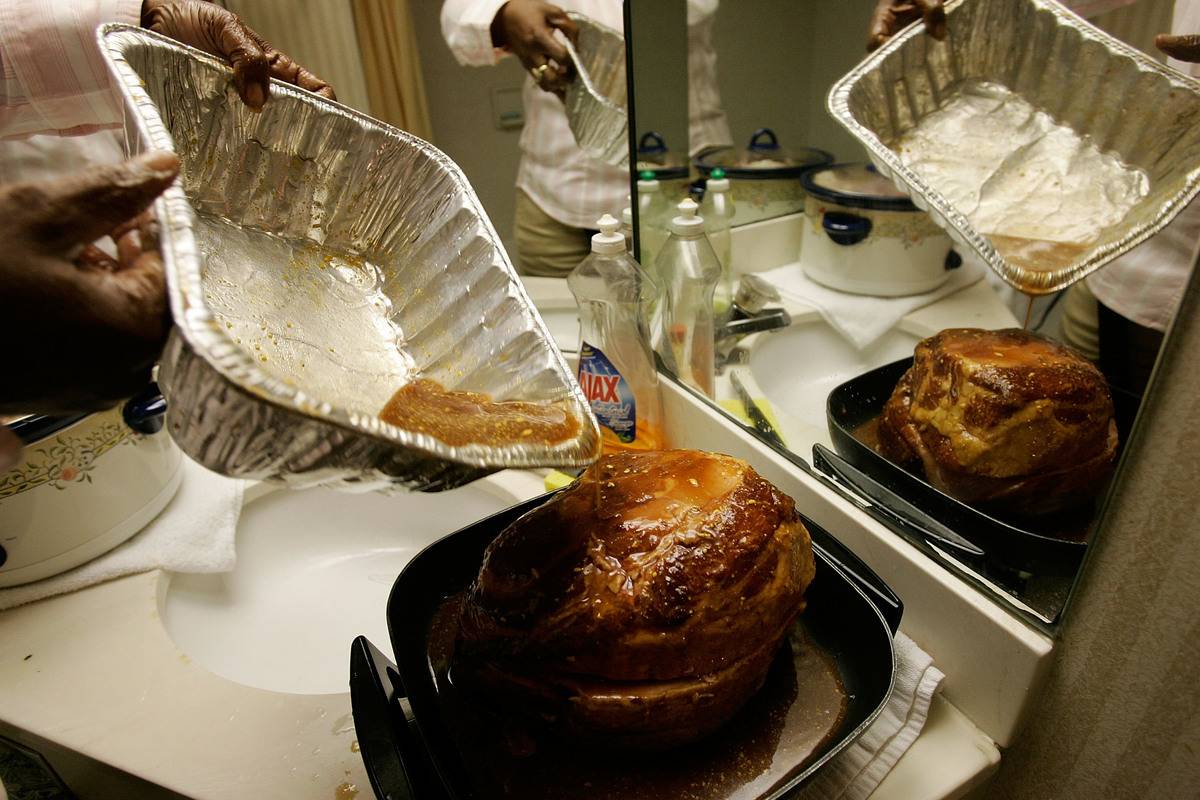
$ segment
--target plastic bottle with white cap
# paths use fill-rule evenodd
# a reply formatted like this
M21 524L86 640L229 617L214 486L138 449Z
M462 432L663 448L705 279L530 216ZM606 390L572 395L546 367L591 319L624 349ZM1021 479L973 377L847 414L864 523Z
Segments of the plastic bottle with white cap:
M601 427L603 451L661 449L665 446L657 371L643 313L657 293L657 286L626 251L625 238L619 231L619 222L607 213L597 223L598 233L592 237L592 252L568 275L567 282L579 305L580 333L578 380Z
M722 275L721 265L705 233L704 219L697 214L698 205L689 198L678 204L679 215L672 219L669 237L657 259L656 270L663 288L663 337L659 348L667 348L663 355L681 380L711 397L715 397L715 333L714 296Z
M621 224L620 231L625 240L626 252L633 255L633 216L629 198L627 195L626 199L627 203L625 208L621 211Z
M714 308L718 318L724 318L730 313L734 290L731 238L732 221L735 211L730 191L730 182L722 168L718 167L713 169L706 181L700 213L705 221L707 235L722 267L722 277L715 294Z
M636 184L637 190L639 246L639 262L657 279L661 277L654 272L658 254L667 239L667 230L671 209L659 182L652 171L642 171Z

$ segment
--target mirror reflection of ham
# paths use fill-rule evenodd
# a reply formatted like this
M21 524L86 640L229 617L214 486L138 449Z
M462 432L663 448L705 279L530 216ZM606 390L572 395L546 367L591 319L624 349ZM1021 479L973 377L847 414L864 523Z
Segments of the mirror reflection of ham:
M1035 516L1078 506L1095 497L1111 471L1118 443L1110 389L1100 371L1076 351L1025 330L948 329L917 344L913 367L901 378L879 421L880 453L898 463L920 462L931 485L967 503L994 507L1002 516Z

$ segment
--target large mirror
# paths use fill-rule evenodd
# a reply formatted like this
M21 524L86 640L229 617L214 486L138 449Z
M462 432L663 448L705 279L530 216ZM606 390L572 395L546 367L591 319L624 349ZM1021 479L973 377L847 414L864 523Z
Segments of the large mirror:
M1076 572L1097 524L1112 466L1128 436L1166 327L1187 279L1200 226L1189 210L1150 243L1067 290L1031 299L1007 286L979 261L958 251L946 234L870 166L865 149L825 109L829 89L863 59L874 0L811 3L775 0L626 0L631 88L630 167L640 261L663 282L678 267L662 254L681 201L697 200L713 250L726 272L714 294L715 341L712 378L692 374L690 355L663 343L664 362L683 382L837 490L870 501L869 512L956 574L1036 624L1052 626L1064 609ZM1107 11L1091 21L1154 56L1153 33L1170 30L1170 0L1121 0L1083 5ZM948 377L946 364L1013 377L1028 364L1031 385L1016 388ZM948 393L956 398L936 407L952 421L940 427L912 403ZM1002 328L1033 332L996 335ZM914 350L926 342L913 370Z

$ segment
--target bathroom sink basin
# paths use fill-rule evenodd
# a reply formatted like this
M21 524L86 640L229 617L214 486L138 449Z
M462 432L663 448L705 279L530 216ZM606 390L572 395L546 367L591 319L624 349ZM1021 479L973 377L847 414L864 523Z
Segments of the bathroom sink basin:
M381 642L389 641L384 614L388 593L398 573L416 553L435 539L543 491L541 479L531 473L504 472L452 491L432 494L351 494L322 489L294 491L274 490L246 503L237 529L237 567L228 574L172 574L161 602L161 614L171 638L189 658L222 677L257 688L305 695L348 692L348 660L351 641L359 633Z
M564 278L522 277L522 281L530 298L544 321L554 341L561 351L575 352L579 345L579 324L578 305Z
M560 350L572 352L578 350L579 326L579 319L577 307L573 299L568 302L560 302L545 301L536 304L539 311L554 341Z
M882 365L910 356L920 337L897 326L863 351L859 351L819 317L814 315L796 320L788 329L756 337L750 349L749 371L759 390L756 394L771 402L789 449L808 459L814 443L830 444L826 418L826 400L832 389L849 379Z

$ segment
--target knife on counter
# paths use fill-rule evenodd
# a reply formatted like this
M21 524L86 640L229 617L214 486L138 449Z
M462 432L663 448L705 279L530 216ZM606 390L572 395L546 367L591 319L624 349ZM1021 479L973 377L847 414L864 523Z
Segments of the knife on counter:
M973 562L986 558L986 552L945 525L929 516L913 504L821 444L816 442L813 447L814 466L819 470L853 488L884 516L920 536L946 547L959 557Z
M761 434L772 444L785 449L786 445L781 436L752 397L738 376L736 370L731 370L728 374L729 380L745 410L747 416L756 430Z

